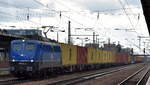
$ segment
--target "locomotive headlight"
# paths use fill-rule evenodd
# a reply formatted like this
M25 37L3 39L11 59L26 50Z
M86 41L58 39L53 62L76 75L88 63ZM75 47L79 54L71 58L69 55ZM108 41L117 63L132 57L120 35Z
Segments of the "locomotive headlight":
M12 61L13 62L15 62L14 58Z
M33 62L33 60L30 61Z

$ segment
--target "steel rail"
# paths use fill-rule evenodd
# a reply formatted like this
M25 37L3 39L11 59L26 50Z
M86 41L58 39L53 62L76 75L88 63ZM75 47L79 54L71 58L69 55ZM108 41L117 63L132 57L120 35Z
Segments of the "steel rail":
M132 78L144 69L146 67L144 67L140 69L131 75L129 76L120 83L117 85L124 85L127 81L128 83L128 79L129 80Z
M83 82L89 80L94 79L94 78L106 75L116 72L120 71L127 68L128 67L125 67L115 70L104 72L99 72L85 75L78 77L68 79L64 80L62 80L55 82L47 84L48 85L72 85Z
M150 68L148 68L148 69L145 73L140 79L136 85L142 85L142 83L146 76L150 70Z
M28 82L32 81L33 80L25 79L10 79L12 80L8 80L0 81L0 85L12 85L21 83Z

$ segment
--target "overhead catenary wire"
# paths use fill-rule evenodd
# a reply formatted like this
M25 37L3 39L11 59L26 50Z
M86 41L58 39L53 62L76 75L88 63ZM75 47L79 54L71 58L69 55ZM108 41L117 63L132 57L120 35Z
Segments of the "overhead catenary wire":
M139 35L136 31L136 28L135 28L138 23L137 21L137 24L134 26L132 22L125 9L123 2L120 0L118 0L119 3L122 7L123 12L127 15L126 16L128 19L133 30L134 28L135 31L133 32L137 34L137 37Z
M45 5L36 0L33 0L42 6L46 7L47 8L49 8L45 6ZM75 12L79 13L81 12L79 12L75 10ZM58 11L52 10L54 11L58 13ZM51 9L50 11L52 11ZM75 22L77 22L76 20ZM5 2L5 4L6 4L6 3ZM13 5L12 4L12 6L13 6ZM70 8L69 7L69 9L70 9ZM110 8L110 10L111 10L111 9ZM79 22L78 23L79 25ZM80 24L81 26L81 23ZM82 25L83 27L83 24Z
M129 18L130 22L133 28L134 28L134 27L130 19L130 16ZM128 15L127 12L126 15ZM125 9L124 6L123 8ZM62 3L61 2L61 4L62 4Z
M123 3L121 0L118 0L118 1L122 8L128 19L133 29L135 29L133 24L130 18L127 13Z
M129 0L125 0L126 3L129 8L130 8L130 5L128 1ZM133 10L131 9L129 9L132 14L133 12ZM136 17L134 16L135 21L136 19Z
M77 11L73 9L68 6L67 6L59 1L57 0L55 1L57 2L65 7L70 10L71 10L76 13L81 15L81 12L85 12L83 11L79 12L81 11ZM35 1L41 5L49 9L50 8L46 6L40 2L36 0L33 1ZM61 10L59 11L55 10L55 12L59 13L61 11L62 12L71 12L69 11L63 11ZM111 9L113 10L109 9L111 10L103 10L106 11L118 10L120 9ZM129 8L124 8L127 9L131 9ZM101 12L100 10L99 13ZM136 8L136 7L135 6L135 8ZM95 10L95 12L96 12L96 11ZM102 10L102 12L103 12L103 11ZM82 14L82 16L83 16L83 15ZM84 17L85 17L85 16L84 15ZM89 18L89 17L88 16L88 18Z
M45 7L45 5L36 0L32 0L34 1L40 5L44 7ZM46 6L46 8L47 8L47 7Z
M144 50L139 47L139 46L132 42L128 40L127 41L139 49L139 51L143 51ZM146 52L146 54L150 54L148 53Z
M69 19L70 19L76 23L84 27L88 27L83 24L77 21L72 18L67 16L62 13L64 11L61 11L61 15ZM33 1L35 1L40 4L41 4L45 7L49 9L47 10L51 9L40 2L36 0ZM60 14L60 11L53 10L57 13ZM61 4L65 6L65 5L61 3ZM70 9L70 8L66 6L66 7ZM71 8L71 10L72 10L72 9ZM74 9L74 11L75 11L75 10ZM76 12L77 12L77 11L76 10ZM79 12L78 11L78 13L79 13Z
M49 8L40 2L36 0L34 0L35 2L42 6L46 8ZM15 5L12 4L3 2L5 3L3 4L7 4L13 6ZM75 10L72 11L74 11L80 14L81 13ZM70 9L67 5L66 7ZM65 6L65 5L61 3L61 4ZM15 6L16 8L18 7L16 6ZM114 10L118 10L116 9L114 9ZM58 1L57 0L57 2L58 2ZM72 9L71 8L71 10L72 10ZM110 8L110 10L111 10L111 9ZM52 11L52 10L51 9L51 11ZM54 10L53 9L53 11L54 11ZM107 10L106 9L106 11L107 11ZM108 11L109 11L109 10L108 9ZM112 9L112 10L113 10L113 9Z
M137 19L134 15L134 18L137 22L134 27L135 29L139 23L140 18L140 14L138 12L138 17ZM125 0L125 1L128 6L129 8L130 6L128 0ZM129 9L132 14L133 12L133 10L131 9Z
M23 11L27 9L28 8L20 8L12 4L1 1L0 2L2 4L6 4L4 5L10 6L14 8L16 9L14 10L18 10ZM22 16L18 16L17 14L17 16L9 14L4 13L7 15L10 15L12 18L12 16L20 18L18 20L21 21L23 21L24 24L24 22L28 22L24 20L26 19L22 18L20 17ZM38 25L41 24L30 20L28 20L30 22L34 24ZM29 17L34 14L30 13L28 17ZM35 8L31 8L29 9L34 9ZM4 14L3 12L1 15ZM45 9L40 9L43 10ZM35 11L33 11L34 12L35 14ZM30 10L30 11L31 11L32 10ZM38 12L36 12L36 13L37 13ZM40 15L41 15L41 14L40 13ZM23 20L21 20L21 19L22 19Z
M88 27L78 21L73 19L72 17L72 19L73 21L78 24L82 26ZM41 4L41 6L46 7L44 8L48 8L46 6L42 4L40 3L39 2L40 1L34 0L38 2L37 3ZM82 13L75 10L72 10L77 13ZM52 10L54 11L57 13L59 13L57 10ZM50 10L48 9L49 11L53 11L51 10ZM69 19L71 18L67 16ZM64 13L63 16L65 15L66 16ZM126 9L125 7L124 9ZM111 10L111 9L110 8L110 10ZM46 9L46 10L47 10L47 9Z
M34 0L35 2L46 8L48 8L48 7L36 0ZM58 13L58 11L52 10L48 10L50 11L54 11ZM6 3L4 3L12 6L14 5ZM78 13L81 13L75 10L72 10ZM16 5L15 8L17 8ZM45 10L46 10L46 9L45 8ZM77 21L76 20L76 22L77 22ZM78 22L78 24L79 24L79 23ZM81 25L81 24L80 23L80 25ZM83 24L82 23L82 25L83 25Z
M17 18L18 20L23 22L24 23L31 22L31 23L37 24L35 25L40 24L33 21L29 20L30 21L27 21L23 18L19 16L14 15L3 12L0 11L0 15L3 16L13 18ZM28 24L29 24L30 23L28 23ZM33 25L34 24L32 24L32 25Z
M70 10L72 10L77 13L80 14L80 12L72 9L69 7L60 2L59 3L64 6ZM94 24L95 26L96 24L98 21L98 19L94 19L96 20ZM72 20L76 22L73 18ZM94 26L93 26L94 29L96 27ZM59 2L57 0L55 1ZM79 23L77 21L78 25ZM84 25L82 24L80 24L80 25ZM88 26L83 26L86 27ZM101 34L103 35L102 32ZM69 16L68 18L70 18ZM83 11L82 10L82 12L83 12ZM82 16L83 16L83 15L82 14ZM67 16L66 15L66 17L67 17ZM84 15L84 17L85 17L85 16Z

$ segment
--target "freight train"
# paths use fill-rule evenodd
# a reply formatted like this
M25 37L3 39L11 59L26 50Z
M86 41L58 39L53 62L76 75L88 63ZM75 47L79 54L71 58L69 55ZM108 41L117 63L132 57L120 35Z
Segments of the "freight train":
M41 75L47 75L48 73L52 73L59 72L57 73L80 71L93 69L97 69L105 66L120 65L129 64L131 63L133 59L132 58L128 53L124 53L108 51L97 48L88 47L84 47L73 45L61 43L57 43L47 42L35 40L14 40L11 42L10 61L10 73L17 77L33 76L38 74ZM142 62L140 61L140 58L138 62Z

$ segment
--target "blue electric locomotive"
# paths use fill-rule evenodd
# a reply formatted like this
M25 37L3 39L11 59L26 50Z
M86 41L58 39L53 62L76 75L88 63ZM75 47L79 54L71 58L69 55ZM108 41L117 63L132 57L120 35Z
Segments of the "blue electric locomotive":
M59 44L47 42L44 42L36 40L15 40L11 42L11 46L10 61L11 68L10 71L13 75L18 77L31 76L40 73L41 71L47 71L53 69L55 67L60 67L61 63L61 49ZM41 72L43 73L45 72Z

